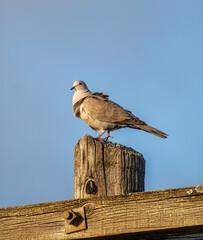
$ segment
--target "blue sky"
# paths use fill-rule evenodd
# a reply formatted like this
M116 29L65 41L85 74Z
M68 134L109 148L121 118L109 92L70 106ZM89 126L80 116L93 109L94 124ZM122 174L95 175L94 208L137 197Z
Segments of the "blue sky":
M141 131L130 129L122 129L112 133L115 142L131 147L143 154L146 161L146 191L197 185L203 182L202 165L203 153L202 127L203 117L202 109L203 99L203 70L202 66L203 58L203 0L129 0L125 1L117 0L39 0L0 0L0 142L0 207L56 201L73 198L73 174L74 147L79 139L86 134L98 135L84 123L72 115L72 93L70 89L74 81L78 79L85 81L91 91L99 91L110 95L111 99L131 111L138 117L153 126L169 134L169 138L165 140Z

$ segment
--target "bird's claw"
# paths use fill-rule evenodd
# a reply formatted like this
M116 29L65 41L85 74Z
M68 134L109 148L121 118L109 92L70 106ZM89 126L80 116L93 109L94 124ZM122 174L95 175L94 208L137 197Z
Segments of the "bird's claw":
M111 136L107 136L109 137L102 138L100 138L101 140L108 141L108 138L114 139L113 138L115 137Z

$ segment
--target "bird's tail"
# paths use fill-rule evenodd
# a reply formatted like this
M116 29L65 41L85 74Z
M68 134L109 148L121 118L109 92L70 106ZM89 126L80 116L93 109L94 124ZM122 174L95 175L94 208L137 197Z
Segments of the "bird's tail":
M147 125L136 125L136 127L133 127L132 125L129 127L140 129L153 134L161 138L167 138L168 135L165 133L161 131L146 124Z
M167 138L168 135L165 133L159 130L148 125L143 125L139 128L145 131L153 134L161 138Z

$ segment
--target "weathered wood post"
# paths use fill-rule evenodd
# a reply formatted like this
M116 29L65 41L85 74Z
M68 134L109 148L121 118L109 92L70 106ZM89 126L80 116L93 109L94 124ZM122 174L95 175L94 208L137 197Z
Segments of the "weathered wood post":
M106 142L93 138L89 135L85 135L84 137L79 140L75 147L74 160L74 173L75 171L74 180L74 198L89 198L97 196L107 196L124 194L144 191L145 162L145 161L142 155L131 148L126 147L116 143Z

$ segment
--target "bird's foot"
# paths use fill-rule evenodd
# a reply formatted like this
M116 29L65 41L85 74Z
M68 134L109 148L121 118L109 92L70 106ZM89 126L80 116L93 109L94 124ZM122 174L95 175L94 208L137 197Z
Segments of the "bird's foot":
M95 139L101 140L108 141L108 138L115 138L111 136L110 135L110 131L108 131L106 137L102 138L101 137L104 133L106 131L102 131Z
M100 138L101 140L108 141L108 138L114 139L113 138L115 137L110 136L108 137L102 138Z
M107 135L105 138L99 138L105 141L108 141L108 138L115 138L109 135L110 134L110 130L109 132L108 130Z
M98 139L102 139L100 137L106 132L104 131L103 131L95 138Z

